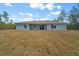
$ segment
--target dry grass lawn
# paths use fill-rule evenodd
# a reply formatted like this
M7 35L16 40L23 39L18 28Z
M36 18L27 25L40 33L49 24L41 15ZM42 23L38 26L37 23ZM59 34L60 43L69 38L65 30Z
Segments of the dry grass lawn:
M29 56L27 55L34 56L32 55L37 56L38 54L38 56L42 55L40 56L55 56L53 55L59 56L66 55L64 56L69 55L67 56L72 55L76 55L76 56L78 55L79 57L79 31L50 31L34 30L30 30L32 31L28 30L27 31L21 30L0 30L0 55L6 56L10 55L8 56L19 56L17 55L22 56Z

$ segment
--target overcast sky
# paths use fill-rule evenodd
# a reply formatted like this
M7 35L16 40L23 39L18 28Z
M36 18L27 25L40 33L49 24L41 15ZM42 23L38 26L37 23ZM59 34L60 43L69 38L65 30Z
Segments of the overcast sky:
M71 10L72 6L76 6L76 4L74 3L11 3L13 4L7 3L0 3L0 15L3 11L7 11L9 13L10 17L11 18L15 21L14 22L26 21L37 20L45 20L57 18L58 16L61 12L62 9L63 11L63 9L67 11L65 12L69 12Z

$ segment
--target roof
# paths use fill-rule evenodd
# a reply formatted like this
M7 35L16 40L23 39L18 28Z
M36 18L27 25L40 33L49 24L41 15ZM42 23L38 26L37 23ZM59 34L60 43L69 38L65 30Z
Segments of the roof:
M45 21L30 21L26 22L19 22L14 24L65 24L67 23L61 22L57 22Z

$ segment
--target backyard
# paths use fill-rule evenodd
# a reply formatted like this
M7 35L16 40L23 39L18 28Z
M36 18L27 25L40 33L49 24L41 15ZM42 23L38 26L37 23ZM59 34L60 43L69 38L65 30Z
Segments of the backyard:
M76 56L78 55L79 57L79 31L73 30L67 30L69 31L63 30L64 31L56 30L52 31L40 30L0 30L0 55L5 56L9 56L7 55L12 56L41 56L39 55L44 56L55 56L53 55L58 56L63 56L61 55L69 56L76 55Z

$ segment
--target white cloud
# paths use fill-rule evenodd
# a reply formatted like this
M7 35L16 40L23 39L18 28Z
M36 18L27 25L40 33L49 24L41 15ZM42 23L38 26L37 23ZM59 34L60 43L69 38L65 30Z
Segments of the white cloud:
M52 10L56 7L51 3L48 4L47 5L46 3L45 8L48 8L48 10Z
M58 11L54 12L50 12L50 14L57 15L61 13L61 11Z
M33 21L33 18L27 17L29 18L17 18L17 21L15 22L22 22L29 21Z
M59 5L56 7L59 9L61 9L61 6Z
M33 21L33 18L23 18L23 21Z
M31 17L21 17L14 15L12 15L8 18L11 19L12 19L14 23L19 22L29 21L33 21L34 19Z
M41 20L46 20L46 21L50 19L48 18L42 18L39 20L43 21Z
M9 3L7 3L4 5L11 7L13 6Z
M26 13L26 15L32 17L34 15L31 13Z
M11 19L12 19L14 23L18 21L17 20L20 18L16 17L18 16L12 15L8 18Z
M10 17L10 19L12 19L14 23L19 22L29 21L33 21L33 18L29 17L31 18L27 17L20 17L20 18L16 16L12 17L14 16Z
M19 15L24 16L28 16L32 17L34 15L31 13L26 12L28 13L26 13L20 12Z
M36 13L36 17L39 17L38 13L37 15Z
M44 9L44 5L41 3L31 3L30 6L31 8L38 9L42 9L43 10Z
M17 17L14 15L12 15L12 17Z
M39 9L44 10L46 7L48 10L52 10L56 7L52 4L54 3L49 3L44 5L43 3L32 3L31 2L30 7L34 9Z
M46 8L49 10L53 10L55 8L61 9L61 6L59 5L56 6L52 3L46 3L48 4L40 3L30 3L30 7L34 9L39 9L44 10Z
M49 14L47 16L49 17L53 15Z
M48 18L42 18L38 19L32 19L35 21L46 21L50 19Z
M19 15L25 15L25 13L21 12L20 11Z

